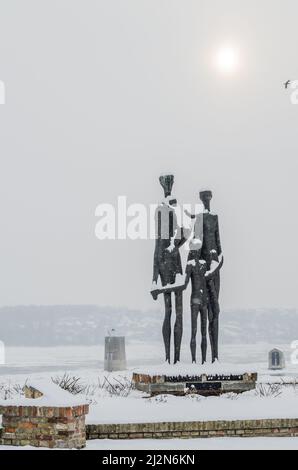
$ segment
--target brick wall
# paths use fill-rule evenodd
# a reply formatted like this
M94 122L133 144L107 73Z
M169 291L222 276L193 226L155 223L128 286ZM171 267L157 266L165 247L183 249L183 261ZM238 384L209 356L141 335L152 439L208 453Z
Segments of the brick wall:
M89 410L88 404L79 406L63 407L33 406L10 406L0 407L0 414L2 414L2 426L3 426L0 444L5 445L23 446L28 445L39 447L58 448L83 448L86 444L86 437L85 416Z
M85 446L86 440L99 439L135 439L200 438L225 437L298 437L298 419L277 419L255 420L221 421L193 422L182 422L111 424L85 425L86 405L80 407L64 408L30 407L9 407L8 414L3 415L3 428L0 432L0 444L7 445L27 445L52 448L81 448Z
M139 439L154 438L158 439L175 438L186 438L233 437L257 437L266 436L287 437L298 436L298 419L268 419L264 420L215 421L199 422L168 422L164 423L116 424L86 425L87 439Z

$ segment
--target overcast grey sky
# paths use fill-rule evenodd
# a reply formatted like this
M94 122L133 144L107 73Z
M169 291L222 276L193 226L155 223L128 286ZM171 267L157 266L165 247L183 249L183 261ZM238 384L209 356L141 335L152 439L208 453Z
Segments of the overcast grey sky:
M297 188L298 152L298 106L291 104L289 94L281 85L288 79L298 79L298 3L294 0L45 0L0 0L0 79L6 83L6 106L0 106L0 202L1 226L0 249L0 305L81 303L148 308L156 306L149 294L152 276L154 241L100 241L95 238L95 207L102 202L116 203L118 195L127 195L129 202L155 203L161 199L162 191L158 181L159 173L170 169L176 176L174 192L180 202L196 202L200 186L209 186L215 191L212 207L219 215L225 263L222 273L221 308L239 307L298 306L297 275L298 253ZM241 68L231 76L223 76L213 65L214 50L227 42L239 49Z

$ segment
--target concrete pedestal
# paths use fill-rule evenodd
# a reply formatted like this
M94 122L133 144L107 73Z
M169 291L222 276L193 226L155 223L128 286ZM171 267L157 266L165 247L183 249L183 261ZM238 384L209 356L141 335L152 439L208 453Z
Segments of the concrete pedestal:
M203 372L199 370L195 372L192 367L192 371L179 371L179 373L168 373L158 374L146 373L145 370L133 372L133 381L136 389L148 393L152 396L160 394L171 394L178 395L197 394L205 396L219 395L230 392L237 393L242 393L250 390L255 389L257 378L257 373L246 372L217 372L209 371Z
M104 366L104 370L111 372L114 371L120 371L126 369L126 362L125 341L125 337L115 336L109 336L105 338L105 351Z

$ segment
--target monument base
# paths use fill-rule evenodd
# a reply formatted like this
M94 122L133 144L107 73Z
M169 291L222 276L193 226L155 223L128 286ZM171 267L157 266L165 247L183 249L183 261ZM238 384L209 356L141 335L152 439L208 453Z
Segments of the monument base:
M217 396L226 393L241 393L255 389L257 378L257 373L253 372L245 372L241 370L233 370L232 367L230 372L214 365L192 366L179 367L167 365L163 367L151 369L134 371L132 380L136 389L147 393L151 396L162 394L171 394L181 396L189 394L196 394L206 396Z

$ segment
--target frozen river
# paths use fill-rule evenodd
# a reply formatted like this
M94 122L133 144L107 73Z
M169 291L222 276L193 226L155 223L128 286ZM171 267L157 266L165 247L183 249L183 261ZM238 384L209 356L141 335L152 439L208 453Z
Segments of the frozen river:
M0 376L6 375L29 374L43 372L51 372L96 369L103 369L104 346L100 345L98 346L75 346L43 347L7 347L5 352L6 354L5 365L0 365ZM237 344L220 346L220 357L222 362L234 364L255 364L264 369L267 365L268 352L274 347L278 347L285 352L286 356L287 365L290 365L290 361L291 349L290 344L273 345L263 343L251 345L241 345ZM134 367L152 364L161 364L164 360L163 345L158 343L149 343L127 342L126 348L128 367ZM186 343L182 349L181 362L190 362L190 355L188 346Z

